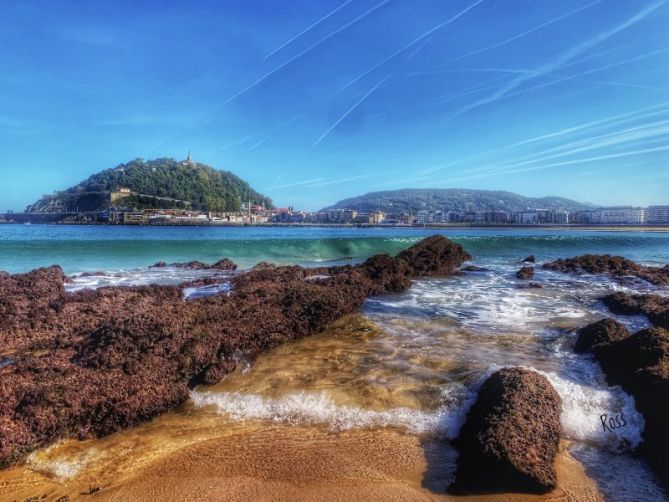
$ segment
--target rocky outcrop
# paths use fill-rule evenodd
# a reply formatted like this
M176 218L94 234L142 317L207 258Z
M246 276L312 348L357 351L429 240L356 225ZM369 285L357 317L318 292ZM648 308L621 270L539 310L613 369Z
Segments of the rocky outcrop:
M227 258L224 258L211 265L210 268L214 269L219 270L233 271L237 269L237 265L232 261Z
M534 268L529 266L524 266L516 272L516 276L518 279L525 280L531 280L534 276Z
M579 337L583 350L592 350L601 366L610 385L619 385L634 397L637 409L643 414L645 421L644 440L639 449L658 476L666 489L669 488L669 471L666 467L666 456L669 449L669 430L666 425L669 414L669 331L659 328L644 329L632 335L628 335L626 329L613 320L604 320L582 329Z
M459 451L458 463L455 481L449 488L452 493L515 492L543 493L552 490L556 483L556 473L553 463L557 452L561 431L560 415L561 411L561 399L545 377L535 372L519 368L501 369L488 378L481 388L477 400L470 410L458 438L452 443Z
M237 265L229 259L224 258L211 265L196 260L182 263L176 263L168 264L164 261L160 261L150 266L149 268L164 268L168 267L191 270L205 270L210 269L232 271L237 270Z
M595 323L589 325L579 330L577 339L574 348L575 352L580 353L588 351L593 351L597 349L608 345L616 341L629 337L629 331L620 323L612 319L604 319Z
M656 285L669 285L669 264L661 268L640 265L623 257L607 255L584 255L582 256L565 259L559 259L553 262L544 264L543 268L573 274L601 274L619 278L634 276Z
M602 299L604 303L614 314L629 315L645 315L656 326L669 329L669 297L661 296L653 294L639 294L633 295L621 292L608 295Z
M453 274L463 262L472 259L471 255L464 250L462 246L440 236L433 236L421 241L421 246L413 246L399 253L396 258L400 261L404 262L411 270L414 276L440 276Z
M410 287L411 278L420 275L450 275L470 256L461 247L440 236L423 240L395 258L386 255L374 256L360 265L314 269L295 267L261 267L230 277L231 293L184 301L182 286L116 287L65 293L61 268L54 267L16 276L0 275L0 343L2 360L12 362L0 365L0 467L19 460L32 450L67 436L85 438L104 435L148 420L184 402L192 385L216 382L234 369L240 357L253 357L258 351L318 332L338 318L356 311L367 296Z
M535 263L536 260L534 255L528 255L523 261L523 262L528 263Z

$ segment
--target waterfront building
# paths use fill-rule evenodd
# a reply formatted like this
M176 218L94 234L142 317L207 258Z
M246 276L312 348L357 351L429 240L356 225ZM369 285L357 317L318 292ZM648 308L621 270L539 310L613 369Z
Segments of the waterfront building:
M616 207L599 208L591 212L591 223L605 225L609 224L613 225L620 224L629 224L627 225L644 224L646 221L646 214L644 208L637 208L630 206L620 206Z
M669 224L669 204L664 206L649 206L646 211L646 223L651 224Z
M517 223L524 224L538 224L538 216L537 212L531 212L525 211L527 212L522 212L518 213L517 218Z

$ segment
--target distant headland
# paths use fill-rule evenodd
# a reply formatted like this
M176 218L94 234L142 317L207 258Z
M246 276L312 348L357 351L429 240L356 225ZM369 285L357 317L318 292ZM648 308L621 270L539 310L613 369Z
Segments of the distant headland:
M503 191L463 189L405 189L369 193L340 201L318 211L310 212L288 207L277 208L269 197L259 193L237 175L194 161L189 150L186 160L179 161L169 157L152 160L137 159L100 172L72 187L42 197L22 213L8 212L0 216L0 223L11 223L159 225L243 225L430 226L558 226L587 225L658 226L669 225L669 205L642 207L625 206L603 207L554 196L534 198Z

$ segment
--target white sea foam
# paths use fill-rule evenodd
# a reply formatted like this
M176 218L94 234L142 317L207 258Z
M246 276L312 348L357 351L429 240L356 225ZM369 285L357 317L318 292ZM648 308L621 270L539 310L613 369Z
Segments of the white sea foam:
M27 463L30 469L55 477L62 481L70 480L77 476L81 470L87 466L95 452L94 450L86 450L76 457L72 458L61 457L51 458L53 450L59 446L55 445L43 450L37 451L28 456Z
M218 413L232 420L262 420L294 424L320 424L329 426L332 430L346 430L379 427L396 427L413 434L431 433L440 437L451 438L456 437L468 410L475 398L475 394L463 389L451 389L451 398L459 402L459 406L453 407L445 406L437 410L430 411L401 407L384 410L374 410L348 405L338 405L324 392L300 392L289 394L279 398L270 398L255 394L231 392L191 391L191 399L197 407L215 406Z
M231 289L231 285L230 282L222 282L224 283L202 286L198 287L194 287L184 288L183 291L184 298L188 300L193 300L199 298L216 295L222 293L229 293Z
M124 286L137 286L153 284L160 285L174 285L207 277L230 277L230 272L214 270L193 270L169 267L149 268L103 272L105 271L73 275L69 277L69 282L66 286L66 290L72 292L84 289L95 289L103 287Z
M539 371L547 377L562 399L562 407L561 420L565 436L570 439L596 444L611 451L618 452L635 448L642 442L642 435L645 425L643 417L636 409L634 399L618 387L610 387L584 384L561 377L554 373ZM623 414L626 424L613 430L608 427L604 429L601 418L603 414L607 417Z

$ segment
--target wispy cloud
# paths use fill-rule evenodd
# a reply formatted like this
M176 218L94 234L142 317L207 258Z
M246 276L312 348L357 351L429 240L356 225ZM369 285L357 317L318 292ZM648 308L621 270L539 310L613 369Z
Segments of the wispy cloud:
M665 4L667 0L659 0L647 6L634 15L610 29L603 31L592 37L564 51L552 60L536 68L536 72L519 75L497 90L484 98L475 101L459 109L453 116L457 116L484 105L492 103L505 96L518 87L527 81L552 72L558 69L570 61L615 35L640 22L653 12Z
M347 0L341 4L316 21L282 44L274 49L263 58L267 59L308 32L309 31L328 19L335 14L352 2L354 0Z
M434 33L450 24L485 0L478 0L448 19L438 24L409 43L402 47L349 82L339 90L343 90L349 87L382 66L420 42L431 36Z

